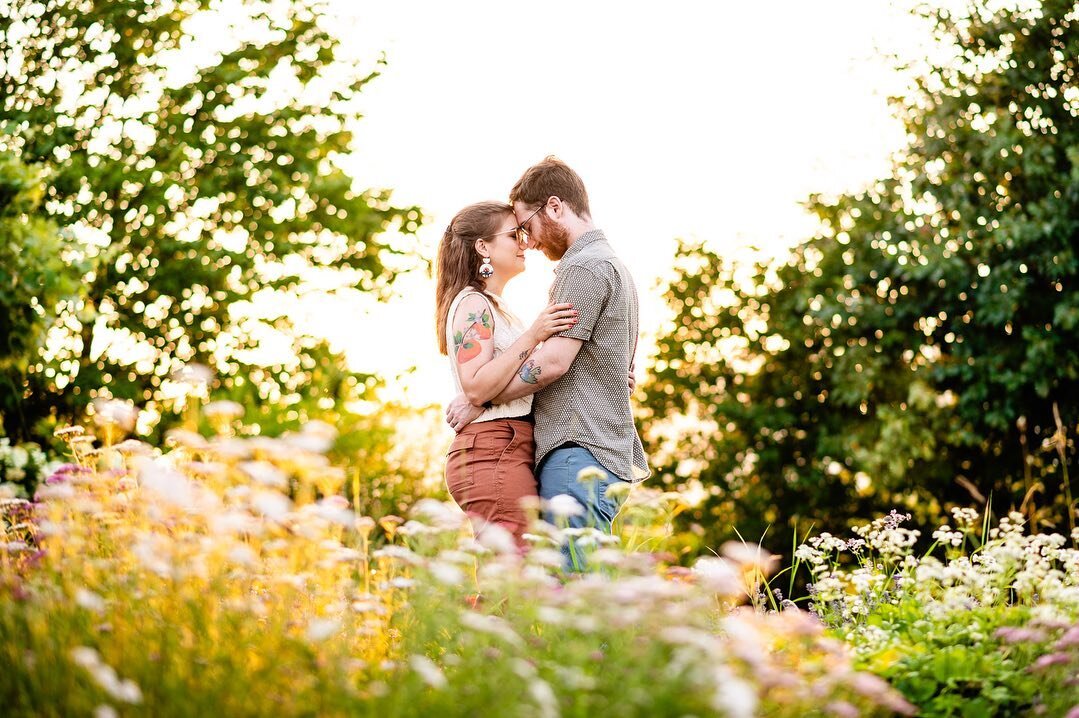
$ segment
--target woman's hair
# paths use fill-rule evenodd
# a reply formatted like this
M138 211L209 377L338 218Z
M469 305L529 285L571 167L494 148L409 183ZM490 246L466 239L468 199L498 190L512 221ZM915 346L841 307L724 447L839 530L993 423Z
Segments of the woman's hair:
M436 267L436 326L439 351L445 355L449 354L446 336L449 309L456 295L466 287L470 286L486 294L486 281L478 275L482 261L474 246L477 240L497 233L500 222L514 211L511 206L502 202L486 201L467 206L456 214L447 227L438 249ZM492 295L487 295L497 305L497 301Z

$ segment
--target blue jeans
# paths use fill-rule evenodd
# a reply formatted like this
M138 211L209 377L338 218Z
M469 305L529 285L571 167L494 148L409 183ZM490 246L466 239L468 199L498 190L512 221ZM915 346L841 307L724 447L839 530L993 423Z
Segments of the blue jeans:
M611 534L613 520L620 506L619 502L605 495L607 488L621 479L605 469L589 450L575 446L555 449L545 457L539 468L538 477L541 499L548 500L562 493L571 496L584 508L584 515L558 517L545 510L544 519L551 523L562 527L568 521L569 527L577 528L592 527ZM587 468L594 468L602 472L603 478L585 482L577 481L579 472ZM568 559L570 552L568 544L564 549ZM582 552L576 551L575 555L580 556Z

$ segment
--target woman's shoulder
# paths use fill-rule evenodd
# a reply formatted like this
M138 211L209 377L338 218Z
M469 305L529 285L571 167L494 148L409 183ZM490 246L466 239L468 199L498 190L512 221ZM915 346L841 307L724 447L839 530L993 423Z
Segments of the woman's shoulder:
M455 300L451 311L452 319L475 315L477 316L486 313L489 321L497 312L492 302L480 291L470 288L465 288Z

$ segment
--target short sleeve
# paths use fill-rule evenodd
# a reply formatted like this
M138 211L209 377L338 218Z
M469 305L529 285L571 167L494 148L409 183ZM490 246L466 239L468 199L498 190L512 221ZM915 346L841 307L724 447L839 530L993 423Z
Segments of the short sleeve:
M603 276L598 276L588 269L575 265L570 265L559 270L550 292L551 303L571 303L578 314L578 321L573 327L557 335L586 341L590 339L598 321L603 313L611 290L609 282Z

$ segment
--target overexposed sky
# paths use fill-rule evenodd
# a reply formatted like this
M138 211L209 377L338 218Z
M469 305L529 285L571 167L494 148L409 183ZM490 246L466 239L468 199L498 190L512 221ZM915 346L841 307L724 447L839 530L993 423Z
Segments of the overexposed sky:
M798 204L812 192L831 193L858 188L887 172L889 155L904 142L885 98L903 87L884 54L918 55L925 29L888 0L595 2L425 2L402 0L375 4L336 0L345 33L358 52L386 53L388 66L361 96L365 117L358 126L354 155L346 165L364 186L393 188L397 202L420 205L431 219L419 234L419 254L432 259L446 223L461 206L484 199L504 199L523 170L549 153L559 155L580 173L589 191L594 219L635 276L642 299L642 331L653 336L666 314L656 280L669 272L675 237L702 238L724 253L749 245L778 250L812 234L813 224ZM311 322L347 351L354 368L393 376L415 365L416 371L393 388L418 404L447 400L450 386L444 358L437 354L433 324L433 280L418 273L401 280L399 298L376 307L369 298L320 308ZM527 272L509 284L505 297L527 322L545 302L553 265L530 251Z

